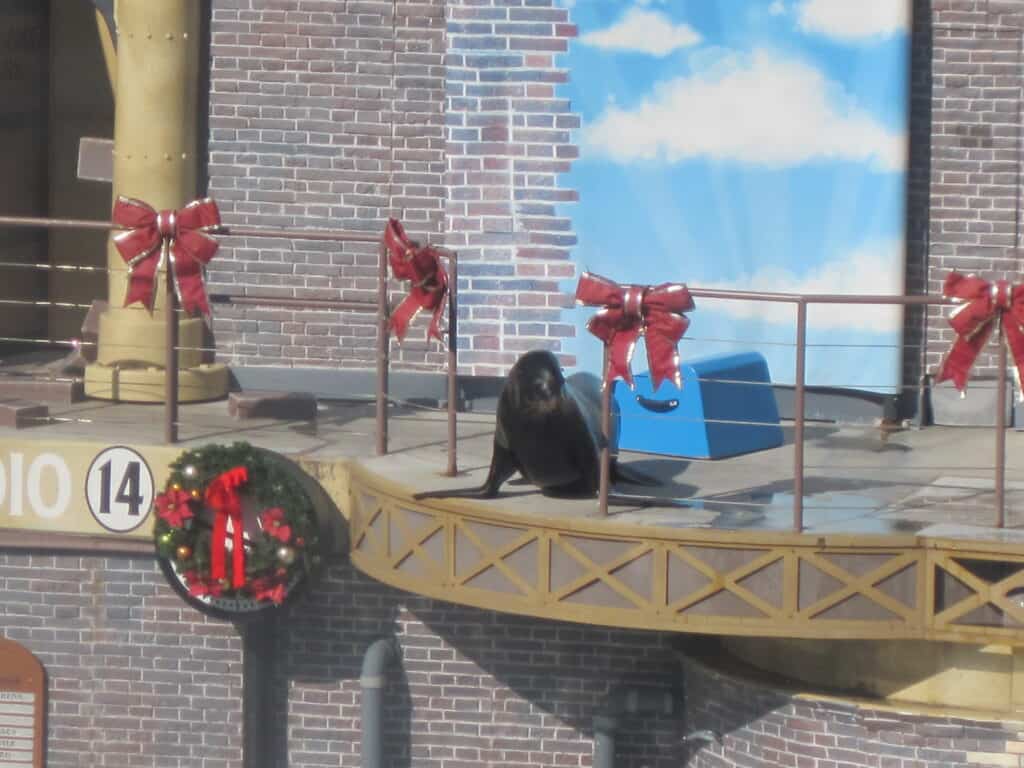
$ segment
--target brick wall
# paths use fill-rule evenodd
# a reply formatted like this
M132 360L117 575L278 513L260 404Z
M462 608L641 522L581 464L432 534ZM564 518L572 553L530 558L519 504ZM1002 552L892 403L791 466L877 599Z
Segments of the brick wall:
M1024 26L1024 0L930 0L917 1L917 22L928 26L917 37L920 51L929 51L930 57L914 56L919 66L930 59L930 73L918 68L914 75L914 96L919 126L929 125L930 144L924 152L922 131L914 132L916 164L912 164L911 183L926 162L930 176L929 207L914 206L914 196L921 187L912 185L910 233L919 240L927 232L927 288L937 294L949 269L975 272L990 279L1018 277L1023 266L1019 255L1021 90L1024 80L1021 56L1021 30ZM931 308L927 325L927 364L934 368L952 340L952 332L943 318L949 311ZM979 373L994 373L991 351L979 360ZM930 93L929 115L922 111L921 100L926 88Z
M581 124L568 101L558 95L558 84L568 82L569 71L558 67L557 55L565 52L576 32L565 9L556 7L556 0L448 0L447 110L449 175L448 242L460 253L460 310L466 342L459 362L473 374L499 374L524 351L540 347L562 352L560 340L574 335L574 327L562 321L562 308L572 305L572 296L560 292L558 282L576 277L576 267L568 258L576 239L570 219L558 214L557 204L575 202L577 192L561 187L558 176L567 172L578 151L570 133ZM574 365L573 356L562 354L564 364Z
M575 200L575 192L559 188L558 178L578 153L569 136L580 122L555 90L569 75L555 63L576 30L552 0L524 4L518 0L348 0L212 0L210 96L209 192L220 201L225 221L237 225L338 228L376 232L387 215L400 216L415 236L442 239L461 253L462 366L467 373L491 374L509 366L524 349L542 346L557 350L574 329L561 321L561 308L572 303L557 284L576 275L568 253L575 240L569 220L556 214L555 204ZM210 276L213 291L259 297L376 300L375 247L235 238L227 240ZM300 310L219 306L215 330L222 359L234 365L372 367L376 328L370 314ZM423 320L393 356L396 369L440 369L445 359L441 350L424 342Z
M49 683L47 768L104 768L111 766L186 768L226 768L240 765L241 681L241 647L232 625L210 620L190 609L170 590L152 559L0 552L0 635L25 645L44 665Z
M689 768L925 768L963 768L1022 765L1021 754L1024 749L1024 722L992 722L946 717L905 714L834 702L796 699L785 692L725 674L693 657L683 660L687 703L686 714L692 729L709 729L724 736L719 744L694 743Z
M375 229L386 214L401 215L417 233L441 238L461 252L462 363L465 373L498 374L525 348L544 346L561 352L560 340L574 334L559 310L570 302L557 283L571 284L577 270L568 257L576 238L560 204L574 201L576 193L559 182L578 152L570 133L580 122L557 88L570 76L557 62L577 30L555 0L347 0L213 0L209 185L230 223ZM908 195L907 290L937 292L951 267L992 277L1015 276L1022 266L1018 255L1021 46L1024 0L914 0L915 25L911 82L911 157ZM219 307L216 329L223 358L236 365L370 367L376 328L364 314ZM215 290L255 296L374 299L374 248L235 239L228 242L211 277ZM941 309L906 313L905 383L916 384L923 360L931 370L952 339ZM418 328L395 356L398 368L439 369L444 364L440 349L427 347ZM981 368L991 374L991 353L982 357Z
M237 225L332 228L378 232L387 215L400 215L415 235L440 234L444 220L444 24L442 0L349 0L212 0L209 165L209 191L221 204L225 222ZM234 237L226 241L210 275L211 290L251 296L376 301L376 247ZM375 326L372 314L219 306L215 330L223 360L235 365L369 368L374 363ZM398 367L440 367L444 356L435 346L429 351L419 330L393 355Z
M290 768L359 765L359 669L364 649L377 637L394 634L402 647L402 670L392 674L385 694L385 765L435 766L441 768L590 766L593 752L592 720L616 682L642 683L667 690L678 677L678 667L668 647L670 636L545 621L464 607L402 593L368 579L344 564L331 568L322 586L295 607L280 638L283 686L289 691L287 720ZM680 718L646 716L624 719L616 765L625 767L674 768L680 765L682 724Z
M589 766L593 751L592 722L614 684L622 681L667 689L679 674L665 635L541 621L453 605L398 592L359 574L346 564L337 564L281 618L277 637L279 721L265 724L289 753L275 763L290 768L359 765L360 667L364 650L377 636L396 635L403 651L401 670L392 672L385 696L386 764L464 768L471 766ZM93 768L130 765L134 768L216 768L240 765L241 649L234 626L206 618L188 607L167 587L151 559L38 555L0 552L0 634L21 643L41 659L49 675L49 768ZM682 754L680 718L644 716L624 718L617 765L675 768Z
M832 702L795 699L783 691L719 671L696 656L679 657L673 649L674 636L538 620L460 606L398 592L337 563L281 617L275 643L279 675L274 688L281 717L264 725L275 733L279 753L275 764L292 768L359 765L360 665L365 648L379 636L396 636L403 652L400 669L391 670L385 696L385 764L446 768L591 766L594 715L603 712L610 690L621 684L684 694L685 713L622 717L615 765L627 768L762 768L942 768L1016 764L1024 746L1024 724L900 714ZM0 552L0 634L24 644L43 661L49 678L48 767L214 768L240 766L241 648L234 626L198 615L169 590L151 559ZM681 737L700 728L724 734L721 744L686 743Z

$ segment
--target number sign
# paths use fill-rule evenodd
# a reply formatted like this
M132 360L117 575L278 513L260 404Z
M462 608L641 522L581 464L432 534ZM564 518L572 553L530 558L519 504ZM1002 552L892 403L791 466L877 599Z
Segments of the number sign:
M88 471L86 481L86 497L89 508L94 518L107 530L118 532L132 531L143 523L153 502L154 484L152 473L142 456L130 448L117 446L106 449L96 456Z

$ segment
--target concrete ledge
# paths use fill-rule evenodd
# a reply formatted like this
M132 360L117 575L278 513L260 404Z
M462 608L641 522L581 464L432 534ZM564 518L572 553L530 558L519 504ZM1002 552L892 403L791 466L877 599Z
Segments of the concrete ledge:
M53 379L39 378L31 376L20 376L0 375L0 400L16 400L23 399L37 402L78 403L85 399L83 379L70 377Z
M997 393L996 382L992 379L972 379L963 397L950 382L932 386L929 393L933 424L941 426L969 426L973 427L994 426L996 421ZM1007 384L1007 392L1006 401L1003 405L1005 412L1005 424L1011 427L1014 423L1014 386L1011 379Z
M232 367L232 388L245 390L306 391L321 399L350 400L373 400L376 390L376 375L374 370L316 368ZM810 420L871 424L887 415L895 396L878 393L808 387L806 397L806 417ZM403 401L441 408L447 399L447 379L444 373L393 371L389 375L389 396L394 401ZM496 409L498 398L505 381L504 377L459 375L458 392L460 411L493 413ZM779 385L773 387L780 417L785 420L793 419L793 386ZM913 405L900 402L898 408L906 418L914 410Z
M238 419L262 418L288 420L315 420L317 413L316 398L310 393L258 391L232 392L228 399L228 411L231 416Z
M49 412L48 406L26 400L15 399L0 400L0 426L18 429L34 426L48 420Z

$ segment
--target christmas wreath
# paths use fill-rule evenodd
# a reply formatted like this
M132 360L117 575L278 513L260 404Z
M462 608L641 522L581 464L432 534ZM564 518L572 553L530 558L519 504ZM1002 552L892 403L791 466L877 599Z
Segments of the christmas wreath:
M229 446L211 445L185 452L172 463L166 489L156 497L155 547L173 584L195 601L216 608L235 611L254 610L282 604L294 588L310 575L320 562L318 527L312 502L294 476L268 454L242 441Z

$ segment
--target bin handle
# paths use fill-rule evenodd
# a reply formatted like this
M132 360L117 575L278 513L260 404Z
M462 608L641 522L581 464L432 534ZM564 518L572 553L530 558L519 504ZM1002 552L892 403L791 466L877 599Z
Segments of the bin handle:
M644 397L641 395L636 395L636 400L644 409L657 413L668 413L679 407L679 399L661 400L657 400Z

